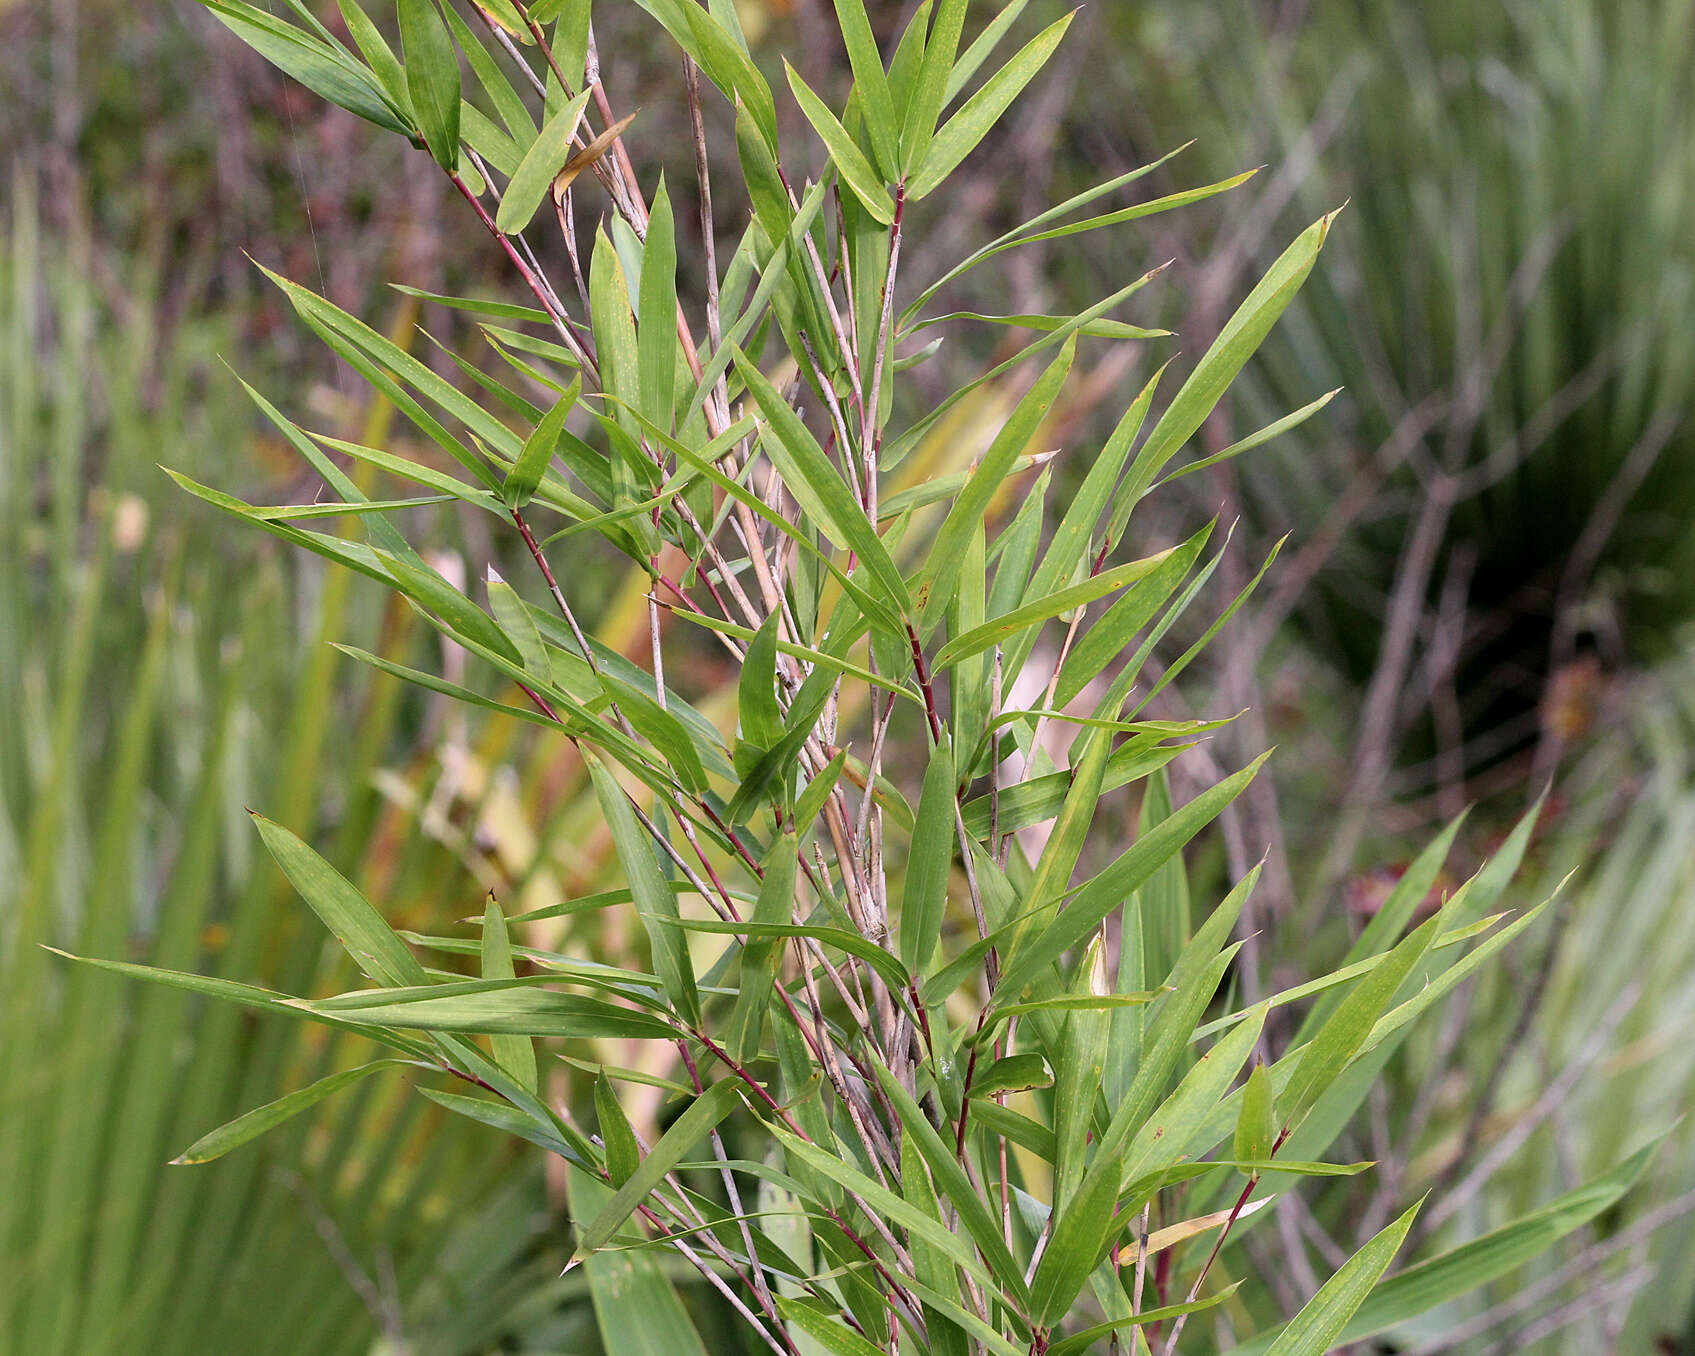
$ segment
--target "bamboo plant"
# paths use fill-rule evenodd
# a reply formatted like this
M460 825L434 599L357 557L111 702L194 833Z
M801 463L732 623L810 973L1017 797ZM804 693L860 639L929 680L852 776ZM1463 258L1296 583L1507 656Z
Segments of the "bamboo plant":
M1153 369L1099 447L1079 448L1076 493L1050 505L1038 438L1085 344L1155 345L1162 333L1115 317L1162 270L1144 269L1074 316L947 314L950 283L1029 243L1106 229L1222 194L1244 176L1086 214L1152 166L1100 183L981 246L935 277L911 277L907 239L946 209L949 175L982 148L1066 34L1065 17L1003 56L1025 5L1015 0L978 28L965 0L925 0L884 56L861 0L835 0L853 88L844 103L787 64L769 81L724 0L638 0L676 52L697 174L691 193L638 170L636 114L613 106L587 0L399 1L399 48L356 0L340 0L344 41L298 0L285 20L235 0L209 0L216 17L321 96L413 141L416 171L445 174L526 291L522 301L431 300L480 317L488 352L456 384L312 290L273 274L302 321L409 420L433 449L427 458L308 432L261 396L259 405L334 496L312 505L255 506L178 476L199 497L393 590L487 673L479 687L350 649L382 672L565 736L584 762L622 872L616 888L507 917L491 895L476 937L406 935L287 826L257 817L265 847L372 986L321 998L99 960L106 967L365 1035L387 1051L209 1131L180 1161L215 1159L352 1083L406 1068L439 1105L532 1143L565 1162L576 1264L633 1279L598 1312L608 1347L700 1348L651 1253L679 1256L742 1317L750 1349L799 1354L1168 1352L1223 1345L1290 1356L1369 1336L1503 1273L1616 1200L1643 1165L1645 1149L1596 1184L1381 1285L1419 1206L1368 1240L1285 1325L1234 1249L1266 1207L1310 1177L1368 1170L1325 1155L1415 1021L1536 920L1497 909L1532 827L1528 819L1489 866L1408 931L1429 880L1412 871L1334 974L1244 1003L1239 951L1256 871L1218 891L1188 880L1183 854L1262 770L1263 757L1175 805L1166 770L1221 722L1164 717L1160 699L1247 594L1195 627L1225 530L1150 542L1135 510L1161 483L1198 465L1179 456L1314 267L1335 213L1300 232L1169 395ZM409 509L452 503L509 536L526 573L456 588L403 531ZM1025 390L964 470L892 488L902 464L964 399L1011 374ZM576 594L610 549L645 572L649 644L637 661L590 638ZM626 911L646 932L645 969L512 940L514 926ZM1006 326L1023 347L945 395L916 385L937 327ZM738 669L733 729L685 699L680 667L710 644ZM630 1086L657 1082L671 1099L661 1131L631 1122ZM661 1075L610 1062L631 1041L669 1052ZM555 1054L594 1072L591 1096L561 1097ZM376 468L408 491L369 499L342 459ZM1219 454L1235 456L1316 411L1320 400ZM1161 645L1181 618L1195 642L1173 657ZM357 535L313 527L328 515L351 517Z

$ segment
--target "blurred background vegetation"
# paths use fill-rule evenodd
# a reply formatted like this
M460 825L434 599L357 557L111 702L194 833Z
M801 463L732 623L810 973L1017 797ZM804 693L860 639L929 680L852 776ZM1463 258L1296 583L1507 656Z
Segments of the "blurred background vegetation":
M1264 165L1247 186L1139 236L1137 258L1088 237L1019 251L961 298L984 312L1070 312L1098 280L1177 260L1171 328L1198 352L1291 228L1348 199L1320 269L1201 439L1211 453L1323 389L1342 388L1325 412L1262 451L1185 479L1187 513L1240 521L1219 584L1231 594L1285 532L1284 558L1185 692L1196 709L1252 711L1220 736L1219 765L1275 741L1282 753L1207 852L1220 872L1272 851L1244 984L1268 990L1338 957L1435 827L1471 807L1436 889L1468 872L1530 799L1549 795L1521 904L1570 875L1555 922L1399 1054L1352 1147L1384 1170L1282 1209L1277 1254L1333 1267L1403 1199L1440 1184L1458 1205L1424 1224L1481 1233L1615 1163L1635 1130L1695 1103L1695 909L1694 603L1695 11L1649 0L1150 3L1091 5L1049 72L915 241L914 278L1079 186L1196 140L1146 195ZM162 1165L201 1130L346 1058L340 1043L52 964L38 943L304 987L336 985L335 963L256 852L244 804L309 833L400 925L439 934L478 909L485 889L528 909L595 888L610 851L564 741L453 713L329 649L332 638L398 657L434 642L369 588L224 524L173 489L158 463L267 504L312 497L224 363L316 425L379 444L390 425L285 317L243 251L408 339L417 305L386 282L448 292L512 290L480 230L390 138L305 94L193 6L59 0L0 12L0 877L0 1350L26 1352L595 1352L594 1307L640 1291L641 1276L558 1275L563 1241L549 1214L558 1186L492 1134L446 1125L424 1101L366 1085L299 1130L193 1172ZM1695 1134L1682 1127L1658 1160L1658 1183L1463 1310L1439 1311L1380 1351L1695 1352ZM615 104L644 107L642 147L675 147L672 183L692 182L675 72L658 71L636 6L602 3L595 16ZM848 80L821 0L737 0L756 53ZM1030 450L1090 445L1096 398L1138 379L1124 346L1104 347ZM638 635L640 583L606 571L598 633L617 645ZM440 517L442 565L488 556L466 522ZM615 961L627 940L607 921L569 939ZM1000 408L991 395L949 428L960 447ZM713 1350L733 1341L704 1295L694 1320ZM728 678L702 650L692 684L704 698ZM913 6L882 0L872 14L891 32ZM561 1064L555 1094L583 1094Z

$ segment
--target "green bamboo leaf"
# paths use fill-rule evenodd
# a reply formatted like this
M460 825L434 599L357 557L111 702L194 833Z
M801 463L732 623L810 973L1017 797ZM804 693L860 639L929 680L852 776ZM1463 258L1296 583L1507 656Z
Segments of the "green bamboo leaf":
M996 1059L974 1077L969 1090L972 1098L986 1098L1001 1092L1015 1092L1053 1086L1054 1074L1046 1058L1037 1052L1020 1052Z
M1069 770L1035 777L1001 790L996 798L985 794L966 803L963 812L968 833L978 838L987 837L995 808L991 800L998 800L999 828L1006 834L1051 819L1062 807L1073 780ZM1157 741L1129 739L1111 754L1101 786L1103 794L1149 775L1181 754L1190 745L1160 746Z
M1238 1161L1260 1161L1270 1159L1276 1131L1274 1120L1273 1091L1269 1072L1264 1065L1256 1065L1244 1086L1234 1142L1234 1154Z
M889 83L865 9L864 0L834 0L834 8L854 78L854 86L883 181L892 181L901 177L899 145L901 132Z
M935 656L933 669L939 671L973 655L981 653L1027 628L1034 628L1052 618L1075 610L1143 579L1153 573L1177 551L1178 547L1171 547L1154 555L1103 571L1076 584L1030 601L949 641Z
M334 1093L381 1069L404 1066L409 1061L382 1059L320 1079L310 1085L242 1115L205 1135L171 1161L173 1165L197 1165L212 1161L306 1111Z
M894 955L855 932L823 925L707 919L680 918L668 924L672 929L706 934L769 938L805 937L835 948L864 961L879 972L892 989L903 993L911 982L911 975Z
M533 708L513 706L484 697L468 688L426 672L410 668L354 647L332 642L336 649L354 659L388 675L471 706L500 713L505 716L554 729L561 728L556 722Z
M434 0L398 0L399 28L404 53L407 84L420 133L437 163L449 173L456 172L459 162L461 82L458 54Z
M969 1242L955 1234L921 1206L886 1188L859 1171L839 1153L828 1152L816 1144L801 1139L780 1126L772 1126L772 1131L787 1155L837 1183L870 1208L899 1225L944 1255L982 1283L993 1286L993 1277L976 1255Z
M612 410L628 434L634 435L634 416L643 406L639 385L639 345L626 272L610 236L603 227L597 225L590 263L589 288L593 330L603 392L618 402ZM610 462L614 508L642 497L630 458L617 454L616 448Z
M1099 1155L1116 1155L1143 1126L1188 1051L1194 1029L1241 944L1224 946L1260 874L1259 865L1242 878L1194 935L1166 981L1170 994L1154 1013L1138 1043L1133 1075L1125 1092L1115 1106L1097 1149ZM1126 915L1126 923L1134 918L1133 912Z
M1026 8L1029 0L1008 0L957 60L946 82L944 106L958 96L979 70Z
M1133 505L1160 470L1201 425L1308 277L1338 212L1330 212L1308 228L1280 256L1228 322L1152 429L1120 491L1125 502Z
M1103 1083L1105 1061L1111 1029L1110 1010L1100 1000L1119 997L1109 992L1104 956L1104 935L1096 934L1078 964L1071 997L1093 1000L1089 1005L1068 1010L1059 1026L1054 1116L1056 1150L1053 1193L1054 1208L1062 1212L1069 1207L1083 1174L1096 1103ZM1093 1269L1092 1264L1078 1273L1080 1282Z
M377 548L373 553L390 574L398 591L415 601L422 609L435 615L453 633L514 663L522 663L519 650L487 613L454 587L437 570L425 563L417 563Z
M742 953L739 984L735 1002L725 1028L725 1046L733 1058L744 1063L756 1057L764 1034L766 1017L782 956L781 942L773 937L749 936ZM757 927L791 925L795 907L795 888L799 864L799 846L793 831L776 838L762 864L763 876L750 923Z
M266 847L298 893L348 951L361 970L372 979L391 987L425 984L427 979L424 969L374 907L348 880L290 831L259 814L249 812Z
M666 883L645 830L641 827L623 790L598 756L585 747L582 751L615 846L651 944L656 969L679 1016L692 1027L699 1028L701 1017L700 1002L685 935L665 923L679 918L678 900Z
M804 660L809 665L821 665L843 676L849 676L902 698L916 706L922 707L922 697L903 682L896 681L844 659L804 645L797 645L779 637L774 645L777 652ZM694 612L678 604L671 609L672 615L718 633L732 636L751 643L758 635L759 630L705 614ZM745 675L747 662L744 657L743 670Z
M1269 1009L1263 1002L1251 1011L1246 1021L1222 1038L1183 1078L1177 1087L1139 1129L1124 1152L1120 1184L1165 1169L1189 1154L1200 1131L1256 1047ZM1095 1160L1096 1165L1114 1163L1113 1157L1104 1141Z
M459 421L485 443L508 457L515 456L520 445L514 433L475 401L410 354L339 307L277 273L262 269L284 292L300 316L358 366L376 381L385 383L384 390L441 445L488 488L498 492L499 484L487 466L437 426L432 427L428 416L400 391L394 379L404 382Z
M249 5L232 0L207 0L207 7L227 27L267 61L327 101L392 132L410 136L413 130L399 118L379 82L342 50Z
M418 1059L431 1059L435 1054L428 1044L397 1032L377 1030L335 1018L305 1013L293 1005L287 995L260 987L200 974L164 968L76 955L50 946L42 946L44 950L78 963L135 980L157 984L274 1014L299 1019L307 1017L344 1030L357 1031L373 1040Z
M672 428L676 391L678 356L676 263L677 259L672 207L662 174L652 204L643 250L639 287L638 370L642 413L651 424L667 430Z
M500 65L452 5L442 8L450 29L510 137L511 157L506 163L496 167L509 176L523 150L535 133L535 124L524 102ZM470 143L469 125L473 112L479 122L488 122L470 101L461 101L461 132Z
M738 682L738 707L742 737L761 749L768 749L781 738L784 726L783 715L776 694L776 662L778 651L778 628L782 618L781 611L773 611L762 624L747 645Z
M916 170L908 193L914 200L922 198L937 188L978 144L1049 59L1074 17L1074 11L1043 30L981 87L933 137L921 167Z
M549 117L539 133L529 145L509 180L496 215L496 225L505 235L517 234L527 227L547 194L555 177L569 159L571 142L577 131L591 91L586 88Z
M547 680L552 678L551 662L533 618L516 591L490 565L485 583L491 609L499 625L518 651L524 668Z
M1246 768L1226 778L1188 802L1139 840L1073 896L1068 906L1050 921L1040 920L1041 926L1027 933L1028 941L1006 958L1006 969L996 990L997 1001L1016 1001L1022 991L1067 951L1087 938L1101 922L1197 833L1216 818L1253 779L1269 754L1262 755Z
M933 1222L941 1223L942 1212L921 1156L910 1139L903 1136L900 1148L900 1194ZM941 1293L957 1294L959 1290L958 1268L946 1252L931 1245L922 1234L909 1233L908 1240L916 1280ZM970 1356L970 1344L964 1328L935 1306L921 1305L931 1356Z
M391 281L388 285L397 292L451 309L489 317L524 321L542 326L551 322L548 314L540 309L500 300L446 295Z
M842 749L837 753L820 773L807 784L796 801L794 821L798 831L804 833L815 824L847 763L848 750Z
M444 1092L426 1087L418 1087L423 1096L453 1113L496 1130L505 1135L520 1139L568 1159L576 1157L576 1151L553 1127L536 1119L505 1102L486 1097L473 1097Z
M583 378L577 377L547 412L524 442L524 449L507 473L505 484L505 500L508 508L521 508L536 496L536 489L553 458L554 447L559 447L559 434L583 387Z
M629 1248L610 1248L585 1260L582 1270L587 1279L601 1349L622 1356L707 1356L707 1350L678 1292L679 1287L658 1256ZM576 1170L569 1173L569 1193L575 1215L579 1219L593 1212L609 1194L608 1189L586 1171Z
M1215 454L1185 465L1164 477L1154 488L1159 488L1189 474L1213 467L1261 445L1302 424L1329 404L1342 388L1336 388L1315 400L1232 444Z
M1008 327L1050 332L1077 321L1077 317L1034 313L996 314L962 311L926 318L913 325L906 333L915 333L940 324L961 320L966 320ZM1085 337L1121 339L1142 339L1170 337L1173 331L1146 328L1104 318L1086 321L1076 325L1076 332Z
M954 761L951 748L945 740L931 750L915 820L898 924L900 951L903 962L913 974L924 972L938 942L945 917L949 877L952 866L956 811Z
M825 146L842 181L875 219L886 225L892 223L894 216L894 203L873 167L828 106L805 82L785 59L784 66L789 85L798 105Z
M571 1262L582 1262L605 1245L671 1170L677 1166L740 1102L736 1082L727 1078L710 1086L678 1117L596 1216L581 1230Z
M1064 384L1075 354L1075 340L1067 337L1058 355L1029 389L985 451L975 472L956 500L940 530L919 579L918 598L922 619L919 634L924 637L950 606L964 559L967 537L982 520L992 498L1008 476L1017 458L1023 454Z
M692 3L682 5L689 33L687 37L677 34L685 47L691 47L703 70L731 101L747 109L770 155L775 159L779 153L775 103L769 88L744 46L738 45L712 15ZM637 0L648 8L648 0Z
M245 515L276 521L292 521L338 516L387 513L409 508L430 506L451 502L461 496L427 496L408 499L384 501L367 500L357 503L321 503L300 505L250 506ZM167 474L175 475L167 467Z
M594 1099L601 1140L605 1149L608 1175L614 1188L622 1187L638 1169L640 1161L640 1149L632 1127L609 1079L603 1074L594 1082Z
M922 313L936 294L949 283L1004 248L1013 247L1023 237L1060 218L1155 171L1189 146L1192 142L1176 148L1155 160L1088 188L1061 203L1046 209L975 251L930 284L901 312L897 328L904 329L914 317Z
M934 0L922 0L912 13L897 42L895 51L889 60L887 78L891 99L902 133L910 112L912 96L922 69ZM893 178L904 177L904 164L897 165Z
M1143 1326L1210 1309L1230 1299L1243 1283L1236 1281L1208 1297L1191 1302L1150 1308L1090 1327L1054 1343L1048 1349L1048 1356L1082 1356L1103 1338L1128 1330L1135 1332L1138 1340L1128 1350L1132 1356L1141 1356L1148 1351L1144 1340L1140 1340L1139 1329Z
M338 0L338 7L350 36L366 60L392 105L405 121L412 121L411 100L402 66L378 28L357 0Z
M507 924L492 891L487 896L482 928L481 973L485 979L513 979L516 975ZM532 1092L540 1092L535 1052L532 1041L522 1036L497 1035L492 1038L491 1049L495 1061Z
M1286 1122L1296 1124L1358 1054L1375 1026L1404 983L1423 960L1439 932L1443 919L1440 912L1404 939L1362 980L1314 1035L1282 1096Z
M923 52L923 59L906 113L901 135L902 175L909 176L921 169L940 117L948 99L948 86L969 0L940 0ZM921 21L921 16L913 20L915 25Z
M952 1145L944 1143L928 1118L899 1081L878 1062L872 1067L906 1134L914 1137L918 1149L930 1171L939 1196L958 1212L959 1220L974 1241L1004 1291L1021 1311L1029 1308L1029 1292L1022 1272L1005 1245L999 1219L972 1185L957 1160Z
M883 1350L812 1303L779 1295L775 1297L775 1302L783 1317L835 1356L883 1356Z
M612 1038L635 1039L676 1039L677 1030L655 1016L586 995L567 994L528 985L435 996L415 996L412 991L402 991L399 1001L383 1002L384 990L368 991L370 1001L357 1006L337 1006L326 1000L294 1000L293 1005L308 1013L328 1015L350 1023L439 1032L575 1039Z
M1663 1133L1607 1173L1504 1226L1432 1258L1410 1266L1376 1288L1343 1330L1341 1342L1359 1342L1504 1276L1614 1206L1638 1180L1665 1140Z
M1161 997L1165 989L1125 993L1089 994L1066 994L996 1007L985 1019L981 1030L973 1040L973 1044L981 1044L986 1039L992 1039L992 1033L1012 1018L1033 1013L1057 1013L1100 1012L1146 1005Z
M1104 1254L1113 1228L1120 1182L1111 1172L1102 1172L1087 1180L1065 1204L1056 1207L1057 1221L1031 1281L1032 1319L1038 1327L1050 1327L1066 1316ZM1092 1094L1086 1099L1085 1112L1092 1110L1094 1098Z
M1322 1288L1289 1324L1270 1349L1268 1356L1321 1356L1332 1349L1352 1315L1362 1305L1399 1250L1423 1202L1417 1203L1360 1249Z

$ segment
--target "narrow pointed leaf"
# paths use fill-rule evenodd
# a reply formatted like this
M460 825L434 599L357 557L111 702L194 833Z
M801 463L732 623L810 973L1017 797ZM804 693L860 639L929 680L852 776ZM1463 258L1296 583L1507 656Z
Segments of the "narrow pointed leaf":
M404 54L407 85L422 136L438 164L451 173L457 169L459 160L461 83L458 54L434 0L398 0L399 25Z
M683 1161L710 1132L741 1103L734 1080L724 1079L707 1088L673 1123L599 1213L582 1229L573 1258L580 1262L605 1245L673 1168Z
M336 1092L381 1069L404 1066L408 1061L383 1059L359 1067L338 1072L244 1114L202 1137L172 1161L172 1165L196 1165L212 1161L306 1111Z

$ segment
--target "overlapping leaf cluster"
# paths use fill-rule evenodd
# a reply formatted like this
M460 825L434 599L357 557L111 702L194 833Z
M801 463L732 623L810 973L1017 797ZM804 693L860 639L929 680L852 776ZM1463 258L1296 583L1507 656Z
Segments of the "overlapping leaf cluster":
M435 299L480 314L499 377L461 358L458 386L314 293L278 277L301 319L409 419L446 462L311 434L255 396L339 502L259 508L185 481L209 501L388 586L500 680L503 699L357 651L356 657L409 681L563 732L582 754L623 871L622 888L509 919L489 900L479 941L397 935L359 891L280 824L258 821L266 846L375 987L317 1000L155 970L150 978L367 1034L392 1052L214 1129L182 1158L214 1158L359 1078L411 1063L441 1075L426 1096L568 1160L578 1257L593 1269L666 1247L696 1265L772 1351L1071 1353L1110 1345L1177 1350L1192 1314L1244 1339L1276 1319L1236 1288L1229 1250L1262 1206L1310 1176L1363 1170L1324 1156L1413 1022L1533 921L1494 912L1530 831L1410 933L1447 842L1413 869L1338 972L1242 1008L1227 987L1252 872L1215 905L1191 899L1182 854L1257 774L1262 759L1177 806L1164 770L1212 726L1147 714L1241 599L1153 677L1153 650L1202 599L1219 551L1210 529L1156 550L1124 550L1136 515L1306 277L1332 224L1326 215L1292 243L1167 400L1148 379L1100 448L1080 449L1080 488L1049 517L1048 476L1030 453L1085 341L1144 343L1158 334L1110 317L1154 272L1072 316L934 315L930 303L961 273L1031 241L1113 226L1224 192L1238 179L1083 217L1142 170L1070 199L919 284L901 270L903 233L1040 71L1069 20L1000 55L1025 4L1007 4L968 43L966 0L925 0L884 61L860 0L835 0L854 91L837 107L788 67L787 88L817 144L780 146L777 98L751 57L731 3L640 0L681 51L707 213L747 223L723 272L707 248L703 320L678 300L678 216L664 181L644 188L602 85L588 0L488 0L464 16L431 0L399 0L400 55L355 0L341 0L350 48L296 1L291 22L233 0L209 0L217 16L314 91L425 146L506 255L534 305ZM1538 1220L1424 1265L1367 1298L1408 1230L1411 1210L1342 1267L1289 1326L1249 1344L1284 1356L1380 1330L1508 1267L1617 1198L1639 1163ZM534 571L522 591L490 570L482 600L452 585L395 526L393 511L433 501L481 510L520 538ZM608 1037L673 1046L676 1115L650 1144L627 1117L619 1085L649 1075L600 1064L591 1132L563 1111L543 1070L556 1048L595 1066ZM652 650L641 665L591 640L572 607L571 538L594 535L647 569ZM1002 323L1035 337L1013 356L922 411L901 398L905 372L933 351L911 337L937 324ZM965 472L906 482L900 468L963 399L1029 365L1029 386ZM512 943L508 926L600 909L633 909L652 961L641 971ZM666 680L678 627L698 627L740 667L734 730L720 729ZM706 120L728 109L746 196L707 189ZM1143 808L1135 841L1112 854L1095 831L1103 797L1134 784ZM330 453L368 463L425 495L368 500ZM1044 634L1061 641L1035 701L1013 702ZM571 275L557 286L527 236L561 230ZM1299 1003L1305 1017L1275 1060L1263 1040L1269 1013ZM763 1156L732 1160L720 1129L732 1120L760 1128ZM421 962L418 952L480 957L481 978ZM362 538L312 529L326 513L358 515ZM1229 449L1232 456L1317 410L1318 401ZM611 210L578 252L578 209ZM829 169L814 183L795 169L822 147ZM619 1321L677 1324L675 1304Z

